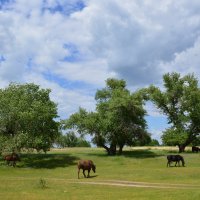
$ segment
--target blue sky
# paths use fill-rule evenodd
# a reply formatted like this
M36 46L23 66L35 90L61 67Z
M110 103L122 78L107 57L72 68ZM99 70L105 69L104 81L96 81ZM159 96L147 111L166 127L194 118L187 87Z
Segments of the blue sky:
M185 0L176 1L172 0L104 0L26 0L0 0L0 87L4 88L12 81L21 83L32 82L52 90L51 96L52 100L58 103L59 116L64 119L78 110L79 106L94 111L95 105L94 97L96 90L104 87L106 79L112 77L126 80L129 89L133 92L138 89L153 84L162 88L162 77L164 73L176 71L184 75L192 72L199 80L200 74L200 62L199 58L200 50L200 1L196 0L191 1ZM147 118L149 129L154 139L160 139L163 130L168 126L167 121L152 104L148 103L146 107L148 114Z

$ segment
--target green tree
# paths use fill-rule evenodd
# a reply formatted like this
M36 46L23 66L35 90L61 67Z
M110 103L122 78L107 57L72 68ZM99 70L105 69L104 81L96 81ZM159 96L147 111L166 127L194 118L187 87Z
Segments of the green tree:
M190 144L193 146L200 146L200 135L198 135L195 140Z
M61 135L59 136L56 142L56 145L62 148L69 147L91 147L90 143L87 141L82 137L77 137L75 133L72 131L71 131L63 135Z
M163 144L170 145L178 145L180 152L184 151L185 147L195 141L198 136L200 132L200 91L198 87L198 82L194 75L187 75L182 77L177 73L167 74L163 75L164 86L165 90L163 91L153 85L149 87L149 97L154 103L161 112L166 115L168 119L168 123L172 126L166 130L162 136Z
M4 138L3 143L6 149L7 148L20 150L22 148L33 148L38 150L43 150L46 152L52 145L55 139L58 135L58 127L59 123L54 120L57 118L57 105L49 98L50 90L48 89L40 89L39 85L31 84L19 84L11 83L8 87L0 90L0 132L1 138ZM9 143L13 145L5 145Z
M153 139L146 145L149 146L159 146L160 145L158 141L159 140Z
M66 128L73 128L77 129L79 133L84 134L90 133L93 137L93 142L98 146L105 148L109 155L115 155L117 151L117 147L119 147L119 153L123 153L122 152L124 145L133 145L135 141L142 140L149 134L146 131L146 122L144 118L146 113L143 107L143 100L138 93L132 94L126 88L126 82L123 80L111 79L107 79L106 83L106 87L100 90L97 90L95 98L97 102L95 112L88 112L84 109L80 107L79 112L72 114L69 119L64 122Z
M78 140L77 145L75 146L80 147L91 147L91 146L90 142L81 137L79 137Z

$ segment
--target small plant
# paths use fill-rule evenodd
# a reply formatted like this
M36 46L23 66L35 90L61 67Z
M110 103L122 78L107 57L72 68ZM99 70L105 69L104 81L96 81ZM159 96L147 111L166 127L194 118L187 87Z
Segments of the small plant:
M39 182L39 186L42 190L43 189L47 188L47 185L46 180L45 180L42 178L40 178Z

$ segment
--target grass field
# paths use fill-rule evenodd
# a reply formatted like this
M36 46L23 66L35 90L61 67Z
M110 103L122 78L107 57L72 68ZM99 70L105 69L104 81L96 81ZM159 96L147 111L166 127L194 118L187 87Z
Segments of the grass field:
M15 168L6 166L2 159L0 163L0 199L19 200L55 200L112 200L137 199L168 200L173 199L196 200L200 200L200 154L196 153L191 153L189 148L183 155L186 163L186 167L166 167L167 162L166 157L167 154L173 154L177 153L177 148L169 148L165 147L153 148L145 148L140 147L136 148L129 148L125 149L124 154L120 156L107 156L104 150L99 148L78 148L54 149L46 154L21 154L22 161L17 163ZM97 174L91 173L91 178L84 178L81 172L81 178L77 180L77 169L76 164L79 159L90 159L94 161L97 167Z

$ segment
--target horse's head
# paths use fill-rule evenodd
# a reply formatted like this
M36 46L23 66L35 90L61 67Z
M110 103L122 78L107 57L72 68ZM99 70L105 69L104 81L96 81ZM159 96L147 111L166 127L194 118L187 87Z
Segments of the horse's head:
M183 157L181 155L181 160L183 168L185 166L185 162Z
M93 164L92 167L93 172L95 173L96 171L96 165Z

